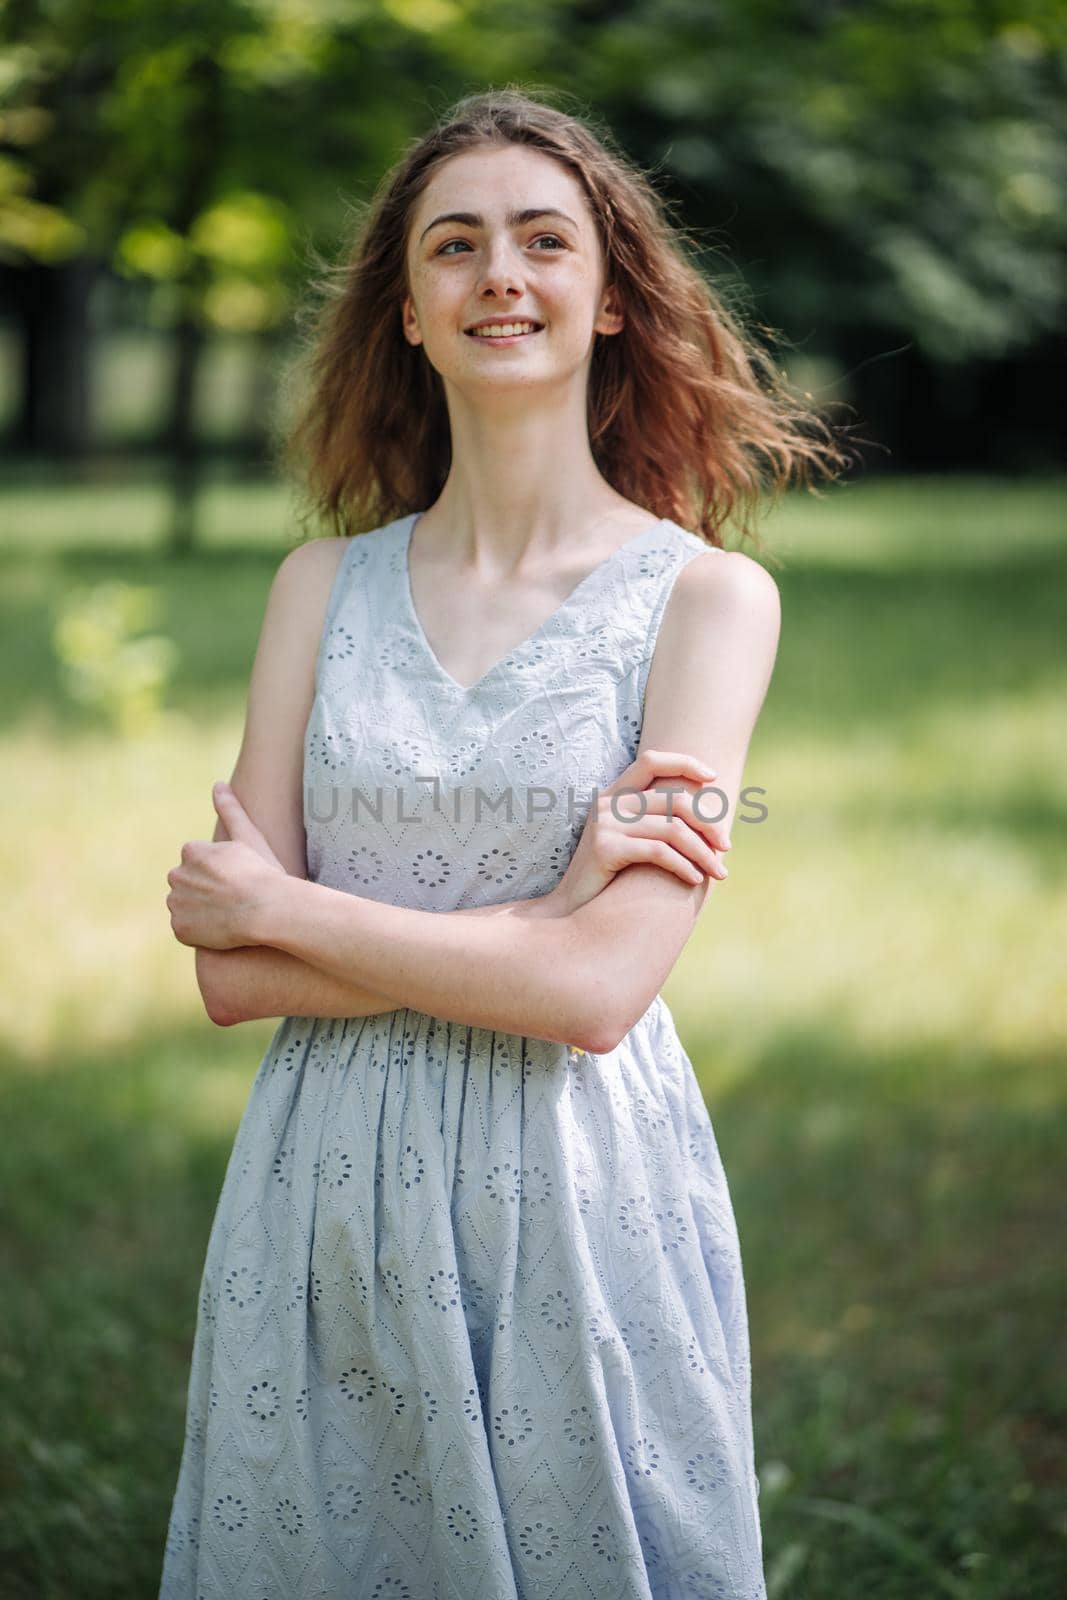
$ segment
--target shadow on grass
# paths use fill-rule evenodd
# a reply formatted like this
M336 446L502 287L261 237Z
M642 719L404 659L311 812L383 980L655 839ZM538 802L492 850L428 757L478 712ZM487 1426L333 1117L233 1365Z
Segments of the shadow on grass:
M0 1160L7 1212L3 1243L5 1282L19 1288L5 1298L4 1420L6 1473L0 1520L5 1555L2 1593L8 1597L145 1597L157 1593L169 1505L179 1463L199 1275L234 1130L227 1124L208 1134L181 1116L179 1076L195 1098L206 1077L222 1072L230 1052L199 1026L98 1057L71 1051L46 1067L5 1058L0 1065L0 1091L7 1132ZM241 1075L250 1083L258 1060L245 1060Z
M769 1578L779 1569L785 1594L814 1600L854 1594L1058 1597L1067 1584L1062 1507L1067 1478L1067 1379L1049 1354L1059 1344L1065 1288L1063 1258L1067 1205L1059 1175L1067 1126L1063 1061L999 1059L980 1047L873 1058L852 1046L844 1021L839 1030L781 1032L748 1079L721 1096L714 1086L714 1040L686 1041L701 1078L739 1222L753 1345L755 1435Z
M946 1592L976 1600L1052 1600L1067 1583L1063 1530L1065 1377L1049 1356L1061 1326L1064 1108L1062 1062L995 1059L980 1050L871 1058L829 1025L813 1032L782 1034L743 1080L715 1088L713 1040L689 1039L729 1178L745 1261L753 1344L755 1428L768 1575L773 1596L847 1600L858 1592L904 1600ZM125 1600L155 1594L180 1452L199 1276L236 1123L272 1025L219 1032L199 1024L98 1056L69 1052L47 1067L6 1059L0 1086L6 1136L0 1155L8 1212L4 1246L7 1283L19 1286L6 1307L4 1548L6 1597ZM226 1105L213 1126L204 1105Z

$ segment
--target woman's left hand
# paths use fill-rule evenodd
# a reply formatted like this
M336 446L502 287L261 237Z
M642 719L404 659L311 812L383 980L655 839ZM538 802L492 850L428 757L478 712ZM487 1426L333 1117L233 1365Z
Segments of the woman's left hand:
M219 841L193 840L183 844L180 863L166 875L171 891L166 900L176 940L191 946L219 950L232 949L257 942L251 932L256 915L286 872L230 788L221 784L212 794L230 839Z

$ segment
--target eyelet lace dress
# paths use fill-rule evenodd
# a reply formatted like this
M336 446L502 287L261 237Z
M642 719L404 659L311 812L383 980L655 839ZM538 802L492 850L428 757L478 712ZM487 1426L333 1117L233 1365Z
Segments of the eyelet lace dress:
M668 1007L659 996L615 1049L595 1056L555 1042L442 1020L406 1007L360 1018L282 1018L254 1078L226 1170L203 1267L188 1389L186 1431L163 1561L161 1600L766 1600L751 1419L747 1312L736 1222L712 1124ZM710 546L669 519L645 528L589 574L536 632L468 688L444 671L423 633L410 592L408 550L417 513L351 539L328 599L305 743L305 820L310 878L347 893L434 912L544 895L562 879L596 787L610 785L635 757L655 639L677 573Z

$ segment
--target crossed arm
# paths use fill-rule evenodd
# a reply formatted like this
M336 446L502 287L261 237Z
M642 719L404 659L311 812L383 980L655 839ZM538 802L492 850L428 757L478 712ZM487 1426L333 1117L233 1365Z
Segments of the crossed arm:
M279 758L279 728L303 729L311 704L294 689L293 657L319 634L300 605L313 607L316 575L320 622L330 568L324 540L290 553L276 574L252 677L246 733L232 787L287 869L256 916L248 948L197 951L197 972L208 1013L221 1024L273 1015L356 1016L407 1006L460 1023L575 1044L600 1054L612 1049L652 1003L687 941L712 884L689 885L655 865L630 864L587 904L567 911L551 896L442 914L386 905L307 881L300 815L302 740L288 737L288 758ZM778 589L767 571L743 554L714 552L691 561L677 578L663 619L646 692L642 747L687 751L715 765L733 824L747 749L772 674L780 623ZM261 796L285 796L273 811Z
M386 984L374 985L366 976L354 977L355 966L334 962L327 971L314 957L264 943L227 950L196 949L196 969L207 1012L219 1026L274 1016L351 1017L368 1015L410 1004L391 969ZM433 915L432 936L435 942L458 919L493 919L498 928L503 917L520 916L528 919L564 917L551 895L457 911L445 915L403 910L401 924L419 931L424 918ZM380 930L376 919L383 911L399 909L364 899L359 901L377 938ZM215 830L215 840L228 837L221 822ZM465 950L462 934L458 945ZM445 1017L447 1008L435 1014ZM359 898L345 895L346 902Z
M276 899L264 905L252 930L258 945L246 950L197 953L208 1008L219 1022L247 1020L251 1014L361 1015L406 1006L473 1027L487 1027L606 1051L614 1006L607 975L593 973L577 948L577 914L557 913L551 895L450 913L423 912L374 901L280 874ZM240 990L246 977L251 977L254 996ZM244 970L224 968L234 954Z

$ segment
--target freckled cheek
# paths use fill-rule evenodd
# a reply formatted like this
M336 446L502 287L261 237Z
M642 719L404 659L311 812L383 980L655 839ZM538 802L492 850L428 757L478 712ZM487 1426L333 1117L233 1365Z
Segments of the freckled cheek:
M426 273L417 285L419 297L424 307L443 312L465 304L469 297L471 288L470 280L459 272Z

